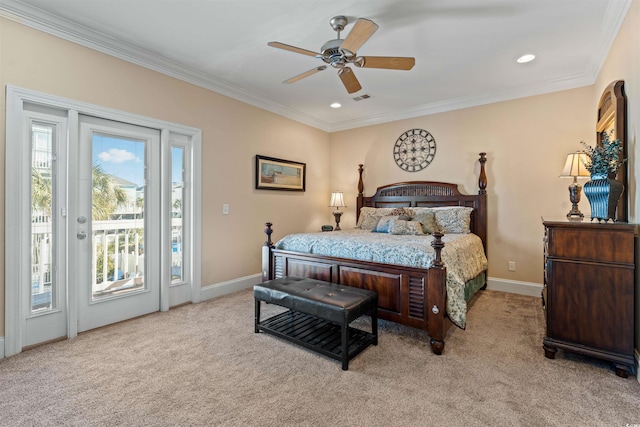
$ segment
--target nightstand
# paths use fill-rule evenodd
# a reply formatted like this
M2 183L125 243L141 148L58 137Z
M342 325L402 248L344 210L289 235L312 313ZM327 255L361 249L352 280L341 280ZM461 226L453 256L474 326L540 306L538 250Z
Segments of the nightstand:
M613 362L617 375L626 378L634 368L634 360L635 240L637 233L637 225L625 223L602 223L583 221L542 221L545 228L544 247L544 286L542 295L546 322L546 335L542 341L546 358L554 359L557 349L579 353Z

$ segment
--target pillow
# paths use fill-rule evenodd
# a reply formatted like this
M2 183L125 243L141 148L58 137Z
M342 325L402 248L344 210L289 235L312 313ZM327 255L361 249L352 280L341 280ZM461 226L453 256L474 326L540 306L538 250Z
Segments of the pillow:
M376 215L377 211L375 208L361 207L360 214L355 228L368 229L373 229L377 223L377 220L381 217L378 215Z
M456 206L452 207L433 208L435 215L436 226L444 233L456 233L461 234L466 233L470 233L471 215L473 208L469 207Z
M402 218L399 216L392 216L390 215L386 216L380 217L376 225L373 229L372 232L384 233L388 233L389 226L389 222L392 220L396 220Z
M362 207L360 211L360 215L357 223L356 228L371 230L375 228L380 218L384 216L395 216L408 215L404 208L384 208Z
M423 235L422 224L416 221L410 221L397 219L393 219L389 221L389 233L396 235Z
M436 221L435 212L432 210L425 210L415 214L412 219L414 221L421 222L423 231L426 234L430 234L436 231L440 231Z
M433 213L436 208L428 207L411 207L405 209L407 210L409 215L413 218L417 215L419 215L427 213Z

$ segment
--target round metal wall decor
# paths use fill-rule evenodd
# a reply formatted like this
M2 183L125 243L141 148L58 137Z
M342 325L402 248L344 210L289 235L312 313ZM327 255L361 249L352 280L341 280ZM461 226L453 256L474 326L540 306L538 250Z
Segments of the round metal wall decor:
M436 145L435 138L426 130L416 128L407 131L401 134L394 146L394 159L397 165L402 169L409 172L416 172L425 168L431 163L435 156L436 150Z

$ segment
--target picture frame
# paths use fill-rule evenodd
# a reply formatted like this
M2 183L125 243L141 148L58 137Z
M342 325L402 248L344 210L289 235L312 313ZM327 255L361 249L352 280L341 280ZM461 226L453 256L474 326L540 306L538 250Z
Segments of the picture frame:
M255 164L255 188L265 190L301 191L305 191L306 185L306 164L304 163L264 156L260 155L256 155Z

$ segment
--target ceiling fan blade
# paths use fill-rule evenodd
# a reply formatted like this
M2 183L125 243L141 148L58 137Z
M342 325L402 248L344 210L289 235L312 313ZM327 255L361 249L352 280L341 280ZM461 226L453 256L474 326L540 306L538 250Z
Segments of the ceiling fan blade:
M350 94L358 91L362 89L361 85L353 72L350 68L344 67L339 70L338 74L348 93Z
M340 47L341 50L345 50L353 54L355 54L358 50L375 32L379 26L369 19L360 18L356 22L354 26L342 43Z
M278 42L267 42L268 46L290 51L296 53L302 54L314 57L318 56L320 54L308 50L285 44Z
M290 84L307 77L312 75L318 72L326 69L327 67L328 66L324 65L312 69L295 76L284 81L283 82L283 83L288 84Z
M411 70L415 64L415 58L411 57L389 57L371 56L361 57L362 61L355 62L355 66L366 68L392 69L401 70Z

